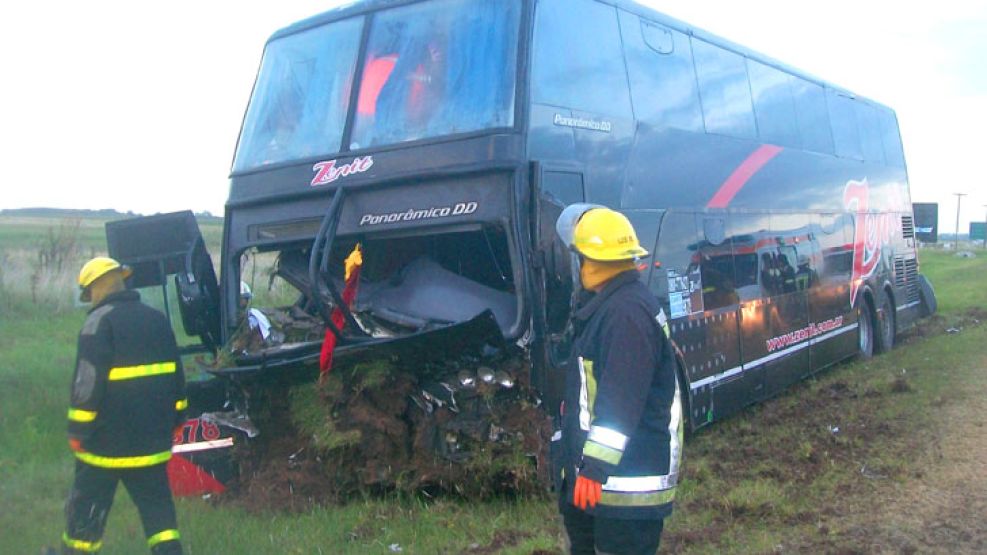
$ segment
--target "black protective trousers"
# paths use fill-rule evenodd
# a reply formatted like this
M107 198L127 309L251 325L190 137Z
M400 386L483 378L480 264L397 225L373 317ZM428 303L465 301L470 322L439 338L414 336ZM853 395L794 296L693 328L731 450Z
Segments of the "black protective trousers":
M654 555L658 550L664 523L663 519L650 520L617 519L593 517L566 502L561 511L566 531L571 555Z
M177 534L176 514L167 476L166 464L159 464L147 467L118 469L103 468L76 461L75 480L66 505L67 527L63 544L63 553L74 554L95 552L102 538L118 483L122 481L133 502L138 509L145 534L149 541L150 551L156 555L181 555L182 549ZM75 549L68 545L74 540L90 545Z

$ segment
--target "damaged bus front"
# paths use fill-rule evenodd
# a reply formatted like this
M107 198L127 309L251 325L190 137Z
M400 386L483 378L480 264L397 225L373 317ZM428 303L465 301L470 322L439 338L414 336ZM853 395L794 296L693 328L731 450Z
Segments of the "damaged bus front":
M237 148L228 206L222 265L222 323L227 338L243 318L237 297L246 257L273 252L273 273L297 291L296 313L319 319L337 337L340 354L361 347L416 337L452 326L469 324L513 341L527 332L525 256L528 233L518 225L518 212L528 211L516 103L520 1L435 0L426 2L372 2L307 20L274 35L267 46ZM363 262L354 302L343 303L344 261L359 243ZM342 325L333 324L332 308L342 309Z
M535 169L524 160L522 55L526 38L521 22L529 12L520 0L378 0L336 10L279 31L268 41L238 142L227 202L219 270L215 274L190 212L128 221L111 233L111 253L128 262L153 261L142 286L175 284L184 328L218 356L203 368L228 386L225 400L198 409L225 415L225 424L249 423L243 384L267 380L312 381L318 376L321 351L331 334L336 364L399 359L405 366L468 357L468 373L423 376L409 400L421 406L456 406L458 388L467 399L486 386L525 391L511 398L536 408L543 401L533 392L546 388L544 376L530 376L528 363L514 367L511 375L482 366L492 356L512 360L538 340L544 284L543 257L532 254L539 241L537 194L532 193ZM345 266L359 252L359 278L347 284ZM463 442L454 438L432 448L447 455ZM175 227L188 231L178 246L146 238L175 239ZM428 393L430 379L450 400ZM494 441L494 425L482 433ZM552 204L547 220L562 209Z

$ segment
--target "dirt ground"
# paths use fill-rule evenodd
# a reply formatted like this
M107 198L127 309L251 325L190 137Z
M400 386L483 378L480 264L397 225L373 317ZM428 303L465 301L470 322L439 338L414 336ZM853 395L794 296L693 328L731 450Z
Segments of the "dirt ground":
M816 389L801 383L797 403L774 401L765 403L747 425L737 426L728 445L700 442L692 444L692 458L713 461L704 466L687 465L688 478L700 485L718 475L810 487L816 477L832 466L854 469L864 476L854 487L839 486L826 507L810 508L785 517L785 523L805 531L805 524L813 525L818 533L800 536L777 547L778 552L849 554L864 553L987 553L987 430L983 415L987 413L987 351L976 362L980 370L965 392L936 401L935 425L916 430L909 422L881 417L877 408L882 398L910 393L913 386L905 376L879 387L838 380ZM335 478L327 469L325 454L320 456L295 432L264 444L264 453L253 453L266 463L249 469L234 502L245 507L302 510L314 504L339 502L338 492L325 486ZM663 553L721 545L733 526L772 515L775 508L768 502L703 497L684 502L681 509L688 513L710 510L716 515L704 529L670 530L663 539ZM904 344L987 324L987 311L974 309L948 324L940 317L931 318L900 340ZM805 422L799 432L769 439L765 431L793 422ZM508 547L504 537L496 537L490 545L476 546L472 553L497 553ZM424 460L410 461L420 477L441 470ZM400 420L409 426L394 433L415 438L416 420ZM903 466L881 467L882 455L908 462ZM818 422L841 424L838 435ZM407 415L404 401L389 412ZM700 444L716 450L715 456L704 456ZM374 429L382 426L376 419L368 419ZM853 418L846 417L850 407L856 407ZM519 428L517 421L504 427ZM770 465L750 461L774 461ZM370 404L383 406L379 399Z
M874 480L875 489L857 503L851 503L838 514L831 515L823 525L842 531L805 547L807 551L842 553L918 553L987 554L987 428L984 417L987 412L987 354L982 354L976 363L977 373L972 387L950 399L938 399L939 413L935 419L936 427L907 440L909 449L914 452L913 475L904 480ZM987 325L987 310L973 309L966 312L957 328ZM937 326L934 320L906 340L911 341L921 336L936 335L928 330ZM853 545L852 550L839 545Z
M917 446L916 453L919 468L925 468L903 483L893 482L875 493L873 506L862 507L841 519L858 522L844 534L860 547L862 553L987 553L987 427L984 423L984 416L987 412L987 355L981 360L982 386L965 396L964 402L943 405L940 425L927 444Z

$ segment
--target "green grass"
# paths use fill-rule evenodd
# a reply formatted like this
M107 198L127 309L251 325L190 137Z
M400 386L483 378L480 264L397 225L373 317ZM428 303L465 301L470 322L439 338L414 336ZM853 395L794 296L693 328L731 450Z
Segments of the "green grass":
M914 443L935 433L937 406L983 393L975 367L983 368L987 326L972 326L963 313L971 306L986 307L987 256L967 261L942 252L922 251L922 270L936 285L942 316L929 324L930 339L911 342L882 357L840 366L796 386L783 395L697 433L686 444L685 476L680 486L676 512L667 524L666 547L685 553L741 553L774 551L777 546L810 546L800 550L812 552L850 550L831 514L866 501L869 491L888 481L908 481L914 470ZM178 500L180 527L187 553L389 553L390 544L399 544L405 553L530 553L537 549L561 552L560 531L552 500L524 500L481 503L396 498L359 500L342 507L314 508L305 513L249 512L232 503L190 499ZM0 527L3 553L36 553L41 545L56 545L63 529L63 503L71 481L73 463L65 445L65 415L77 333L85 313L24 300L25 292L0 279ZM105 537L105 554L146 553L137 513L125 494L118 494ZM19 223L0 222L0 255L28 247L23 241L34 233ZM930 333L956 325L964 327L962 333L938 335ZM863 476L862 466L876 479Z

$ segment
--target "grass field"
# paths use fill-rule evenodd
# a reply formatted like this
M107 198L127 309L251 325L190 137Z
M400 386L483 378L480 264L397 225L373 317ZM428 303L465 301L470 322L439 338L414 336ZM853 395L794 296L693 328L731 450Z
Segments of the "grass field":
M701 432L687 441L685 468L675 515L667 522L664 551L689 553L870 552L865 522L883 509L890 491L907 486L928 470L924 447L941 432L943 413L963 408L987 390L983 344L987 343L987 326L979 326L977 307L987 307L987 256L962 260L946 253L923 252L921 269L936 285L942 311L889 355L842 365L797 386L781 396ZM49 281L43 297L32 300L30 288L21 283L32 271L15 265L31 261L36 238L44 233L46 224L0 221L0 420L0 553L33 554L44 544L56 545L64 527L62 509L72 474L72 459L65 445L65 415L77 333L85 314L68 303L75 291L71 278L86 246L99 250L101 226L80 226L81 246L66 278L55 276ZM477 504L457 500L362 499L341 507L314 507L302 513L256 512L222 500L184 499L178 501L180 527L187 554L277 553L389 553L398 548L405 553L561 553L561 536L551 499L526 499ZM105 537L104 554L146 553L142 531L134 508L125 494L119 492Z

